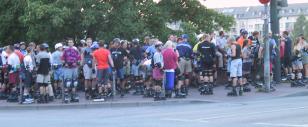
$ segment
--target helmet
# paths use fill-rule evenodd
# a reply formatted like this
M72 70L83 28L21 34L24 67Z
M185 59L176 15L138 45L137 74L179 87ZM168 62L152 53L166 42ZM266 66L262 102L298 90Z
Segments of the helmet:
M114 38L113 41L113 43L120 43L122 41L118 38Z
M248 34L248 33L245 29L241 29L240 32L241 36L242 35Z
M63 47L62 43L58 43L55 45L55 49L57 49L61 47Z
M139 44L140 40L137 38L136 38L132 40L132 43L135 44Z
M47 43L43 43L42 45L44 49L45 47L45 49L49 48L49 45Z
M99 47L98 42L95 41L95 43L94 41L90 48L93 49L98 49Z

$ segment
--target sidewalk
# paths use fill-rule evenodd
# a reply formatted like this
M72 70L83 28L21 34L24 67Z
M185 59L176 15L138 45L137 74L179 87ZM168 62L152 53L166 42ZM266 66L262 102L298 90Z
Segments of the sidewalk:
M209 95L203 96L199 95L199 93L196 88L190 89L189 94L190 95L183 99L178 99L174 98L168 99L165 101L153 101L153 98L144 98L141 96L135 96L130 94L125 96L123 99L118 96L114 97L114 99L108 100L104 102L96 102L85 100L84 94L80 93L80 103L73 103L65 104L60 101L62 100L56 100L53 102L46 104L36 104L38 103L30 104L9 103L4 100L0 100L0 110L5 110L12 109L10 110L23 109L62 109L79 108L83 108L118 107L128 107L145 106L168 105L186 104L199 103L211 103L226 102L230 103L234 102L238 103L240 102L260 100L276 98L283 97L287 97L308 95L308 89L304 87L295 88L291 88L289 84L281 84L276 86L276 92L266 93L256 92L256 89L252 88L252 92L244 93L244 96L236 97L231 97L225 96L229 90L227 90L222 86L214 88L214 95Z

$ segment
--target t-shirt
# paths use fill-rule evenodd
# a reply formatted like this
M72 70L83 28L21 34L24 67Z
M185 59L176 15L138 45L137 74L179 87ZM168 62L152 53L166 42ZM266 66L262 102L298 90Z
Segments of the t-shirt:
M124 62L124 57L128 55L127 54L126 50L125 50L122 48L114 48L110 49L110 50L114 64L114 65L116 69L120 69L123 68Z
M250 56L251 55L251 51L248 47L244 47L242 50L243 57L244 56L246 56L246 58L243 58L243 63L250 62L252 62L252 60Z
M204 43L200 43L198 47L198 51L205 60L213 60L215 57L216 53L215 49L215 45L213 43L207 42L202 42Z
M168 70L171 69L176 69L177 67L177 66L176 62L178 61L177 56L173 49L172 48L168 48L164 50L162 54L163 55L164 69Z
M62 53L64 52L60 51L56 50L58 51L53 52L51 56L52 56L51 59L51 64L54 65L62 65L62 63L61 56L64 54Z
M216 46L222 49L224 49L227 43L227 41L225 37L218 37L216 40Z
M36 58L38 65L38 69L37 73L40 74L47 75L49 73L50 69L50 54L48 52L44 51L40 51L37 55L37 60Z
M31 55L29 54L24 57L24 62L23 60L24 63L24 67L25 65L26 70L31 71L33 70L34 66Z
M156 51L156 49L154 45L149 46L146 50L147 51L145 51L148 56L148 59L152 58L152 57Z
M164 65L163 56L161 52L155 52L153 57L154 65L160 63L162 68L163 66L164 68Z
M181 42L183 43L179 43L176 47L177 51L178 49L179 55L180 57L191 58L192 54L192 49L191 45L187 42Z
M291 57L292 53L292 41L290 37L287 37L285 43L285 50L283 51L285 51L284 55L288 57Z
M65 49L62 56L62 60L69 65L70 69L71 68L77 67L72 65L75 63L76 65L81 59L80 55L77 49L73 47Z
M130 50L130 54L132 59L139 60L143 59L142 58L142 52L141 54L142 50L140 47L132 47Z
M8 66L9 64L12 68L13 69L12 71L11 69L9 73L15 72L13 71L14 70L21 68L20 67L20 60L17 54L15 53L10 54L7 59Z
M92 54L92 49L90 47L86 47L83 52L84 61L85 63L92 62L93 59Z
M243 47L243 44L246 39L242 38L244 37L242 35L237 41L238 44L242 47ZM248 39L248 45L251 45L252 43L252 41Z
M108 65L109 61L108 56L110 55L110 51L106 49L102 48L99 49L93 52L93 56L97 63L97 69L105 69L109 68L109 63Z
M15 50L16 55L19 57L20 61L23 61L24 57L24 56L19 50Z

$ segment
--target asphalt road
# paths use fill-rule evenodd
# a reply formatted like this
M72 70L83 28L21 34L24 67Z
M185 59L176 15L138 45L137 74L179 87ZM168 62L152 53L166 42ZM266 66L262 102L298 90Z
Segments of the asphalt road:
M150 106L146 107L110 108L82 109L69 109L47 110L16 110L0 111L0 125L4 127L84 127L202 127L281 127L308 127L308 96L300 96L298 97L287 97L272 99L268 99L256 101L217 103L191 104L179 105Z

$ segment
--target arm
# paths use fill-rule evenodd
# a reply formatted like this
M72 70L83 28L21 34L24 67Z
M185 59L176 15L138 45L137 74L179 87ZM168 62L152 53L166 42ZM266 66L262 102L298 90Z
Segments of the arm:
M110 54L109 53L108 58L109 62L112 68L114 67L114 63L112 58Z
M236 55L236 47L237 46L233 45L231 47L231 57L235 57Z

